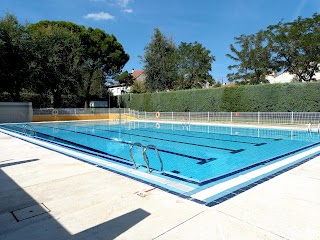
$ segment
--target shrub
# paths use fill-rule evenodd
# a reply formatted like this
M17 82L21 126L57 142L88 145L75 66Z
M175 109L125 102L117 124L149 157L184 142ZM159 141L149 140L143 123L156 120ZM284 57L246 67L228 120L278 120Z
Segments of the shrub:
M320 82L314 82L312 83L298 83L276 84L250 85L246 85L230 87L222 87L211 89L196 89L154 93L134 94L127 94L122 97L122 106L141 111L156 112L167 112L171 111L176 112L204 112L208 111L213 112L278 112L320 112Z

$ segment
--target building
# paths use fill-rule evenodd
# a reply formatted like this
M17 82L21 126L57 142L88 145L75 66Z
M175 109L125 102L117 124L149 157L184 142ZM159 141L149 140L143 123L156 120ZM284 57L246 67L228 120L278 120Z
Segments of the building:
M130 91L130 87L128 87L124 84L116 83L109 85L108 90L109 88L109 92L114 96L118 96L121 95L125 93L128 93Z
M286 83L291 82L295 79L296 75L292 74L291 74L288 72L284 72L278 75L275 73L271 75L266 76L266 78L269 82L270 83ZM320 81L320 71L319 71L313 76L316 81ZM319 64L318 66L320 67Z
M108 86L108 88L110 93L114 96L118 96L122 94L129 93L130 91L130 86L126 86L125 84L115 83L113 83ZM145 81L145 77L144 70L136 70L132 69L131 75L132 75L134 81Z
M134 80L141 81L145 81L146 75L145 77L144 70L135 70L133 68L131 74Z

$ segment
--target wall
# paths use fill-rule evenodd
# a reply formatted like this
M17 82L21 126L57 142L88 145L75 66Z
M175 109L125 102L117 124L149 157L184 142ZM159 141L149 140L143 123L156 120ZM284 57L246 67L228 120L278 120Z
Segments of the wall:
M24 122L28 122L32 121L33 110L32 109L32 104L30 101L29 103L25 102L0 102L0 123L11 123Z

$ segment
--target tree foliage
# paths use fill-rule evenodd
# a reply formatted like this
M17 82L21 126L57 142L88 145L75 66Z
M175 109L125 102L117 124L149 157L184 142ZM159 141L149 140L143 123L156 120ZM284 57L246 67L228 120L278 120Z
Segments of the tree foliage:
M19 101L21 92L26 92L40 94L43 99L48 99L48 95L53 97L53 107L60 107L63 103L61 99L63 95L74 95L88 102L92 95L102 94L106 92L105 81L107 75L114 75L120 73L129 58L122 46L117 40L115 36L107 33L100 29L86 28L71 22L61 21L41 21L35 24L22 26L13 15L7 13L6 17L0 20L0 89L3 94L10 93L10 101Z
M215 61L215 57L210 54L210 50L205 49L200 43L196 42L192 43L188 43L182 42L178 48L178 72L179 78L177 82L175 87L179 89L183 89L200 88L208 84L213 84L214 80L210 74L212 62Z
M318 70L319 72L320 54L320 14L314 14L312 18L304 18L298 17L295 21L287 23L280 22L275 25L269 26L267 32L270 41L271 51L273 54L273 60L274 64L278 70L286 71L297 76L298 81L311 81Z
M145 72L146 76L145 85L147 90L152 91L159 91L168 90L173 88L173 83L177 78L177 61L176 48L174 43L172 39L165 37L157 27L153 36L150 43L145 47L145 54L143 58Z
M88 102L90 95L90 89L93 81L94 73L100 70L103 74L105 79L106 75L114 75L121 72L122 69L129 59L129 55L125 53L125 52L121 44L119 43L114 35L110 35L99 29L88 28L83 41L85 51L84 52L85 65L85 69L88 74L85 83L85 97ZM104 80L100 83L104 86Z
M82 85L80 95L84 96L87 106L92 92L96 92L101 91L102 86L105 86L105 79L107 75L114 75L120 72L129 59L129 55L125 53L123 48L114 35L110 35L98 28L95 29L90 27L86 29L82 26L70 22L60 21L49 21L41 21L31 28L40 27L47 27L54 26L67 31L80 39L82 48L82 67L83 72Z
M8 92L14 101L21 101L20 94L28 79L29 71L28 63L30 56L30 44L29 37L27 33L27 25L23 25L19 24L19 23L14 15L7 13L5 17L0 20L0 90Z
M146 82L145 82L147 90L152 91L159 91L175 89L181 89L200 88L204 86L215 82L210 74L212 62L216 59L211 54L211 52L197 42L191 43L182 42L177 48L172 38L167 37L157 28L155 31L150 43L145 47L145 54L142 58L144 64L144 68L146 76Z
M132 76L128 71L125 71L119 74L115 75L114 79L120 83L120 84L124 84L127 87L131 86L134 82L134 80Z
M237 63L228 67L229 70L236 69L236 71L227 75L227 78L231 81L239 80L251 84L258 84L262 82L268 82L264 77L272 72L270 61L271 61L271 54L268 46L266 37L263 31L261 31L256 34L250 35L243 35L235 38L235 43L240 46L240 51L232 44L230 45L230 49L233 54L228 54L226 55Z
M235 38L235 44L238 45L238 50L232 43L230 46L231 54L226 55L237 63L229 66L230 70L235 70L235 72L227 74L230 81L239 80L251 84L257 84L261 82L266 82L265 76L272 72L277 73L285 71L295 75L298 81L313 81L315 73L319 71L320 53L320 14L314 14L312 18L304 18L298 17L295 21L286 23L280 22L275 25L270 25L266 30L262 30L255 34L249 35L243 35Z
M53 26L44 27L40 25L36 27L34 25L31 36L34 45L33 60L30 64L33 73L32 75L34 85L34 89L38 92L44 92L48 91L53 97L53 107L61 107L61 96L64 94L76 94L81 83L82 69L82 54L83 50L81 46L81 41L76 35L67 30L57 26L51 25Z
M131 86L130 92L133 93L144 93L146 92L145 83L144 81L138 81L136 80Z

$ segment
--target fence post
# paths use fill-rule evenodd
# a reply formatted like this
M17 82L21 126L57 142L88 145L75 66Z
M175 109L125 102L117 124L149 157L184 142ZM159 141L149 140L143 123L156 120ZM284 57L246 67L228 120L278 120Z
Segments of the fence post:
M291 124L293 124L294 120L294 114L292 110L291 117Z
M172 113L172 122L173 120L173 111Z
M233 112L230 112L230 121L233 122L232 115L233 117Z
M260 112L258 112L258 124L260 124Z
M189 112L189 124L190 122L190 110Z
M210 122L210 112L208 112L208 122Z
M147 116L146 115L147 115L145 110L145 120L146 118L147 120Z

